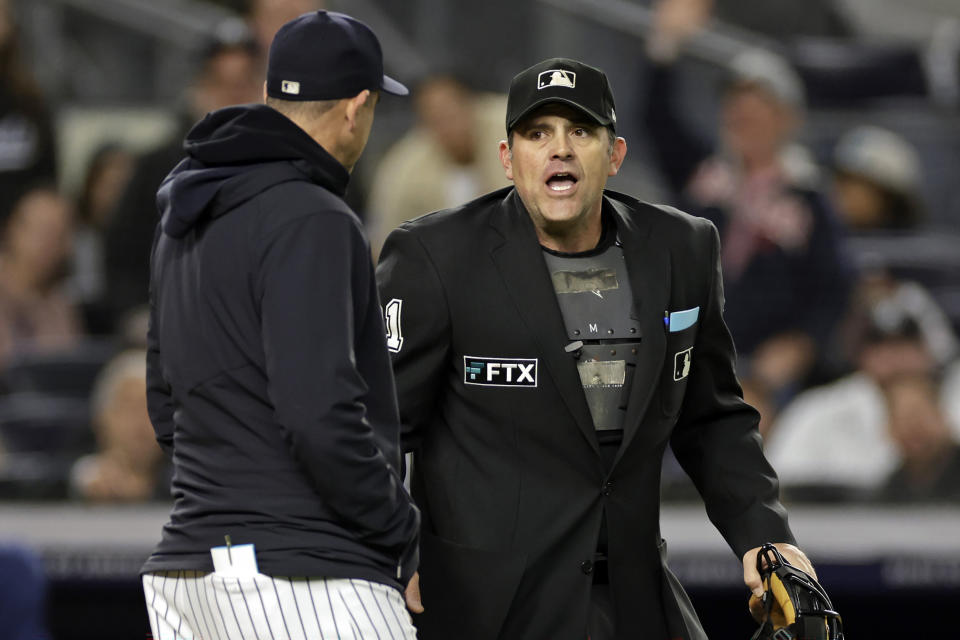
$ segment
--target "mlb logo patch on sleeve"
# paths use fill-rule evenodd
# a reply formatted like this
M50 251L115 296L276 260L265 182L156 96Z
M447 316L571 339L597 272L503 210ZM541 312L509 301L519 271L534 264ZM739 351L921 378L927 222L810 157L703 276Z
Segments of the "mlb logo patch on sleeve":
M537 387L537 377L538 359L495 358L464 356L464 383L471 385L507 387Z

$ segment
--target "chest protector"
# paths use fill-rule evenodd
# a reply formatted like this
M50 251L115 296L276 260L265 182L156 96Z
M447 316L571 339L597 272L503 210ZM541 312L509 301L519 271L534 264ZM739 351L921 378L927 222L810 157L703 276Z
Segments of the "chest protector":
M627 272L622 247L616 243L594 255L563 256L544 251L544 256L552 281L570 343L567 348L577 359L577 367L595 428L599 431L622 430L624 422L630 386L636 369L638 348L641 335L639 322L634 311L634 299Z

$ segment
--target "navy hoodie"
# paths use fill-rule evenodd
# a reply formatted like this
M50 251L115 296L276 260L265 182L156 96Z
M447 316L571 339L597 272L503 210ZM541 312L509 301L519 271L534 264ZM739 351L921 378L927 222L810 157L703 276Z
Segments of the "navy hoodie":
M191 130L185 142L187 157L168 175L157 196L162 215L151 258L151 319L148 340L148 406L159 444L172 454L174 506L160 542L142 570L213 570L209 548L222 545L227 534L234 544L254 543L260 572L270 575L362 578L402 588L415 570L419 514L402 485L396 397L369 247L359 220L341 199L350 174L291 120L266 105L244 105L212 112Z

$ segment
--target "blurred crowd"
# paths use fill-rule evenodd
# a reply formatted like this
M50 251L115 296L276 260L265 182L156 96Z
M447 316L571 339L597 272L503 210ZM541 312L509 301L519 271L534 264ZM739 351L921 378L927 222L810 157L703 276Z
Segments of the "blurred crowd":
M761 432L788 501L960 501L960 365L956 335L960 308L945 306L941 290L960 290L958 260L940 262L923 248L939 242L960 253L960 219L950 228L929 224L920 154L901 132L872 123L867 110L860 123L834 138L826 161L803 144L805 119L812 106L892 93L925 93L901 73L895 87L869 81L871 67L818 66L807 57L757 48L743 50L726 65L718 91L719 115L712 131L704 131L677 92L685 80L687 48L720 18L757 31L785 22L778 16L738 15L730 3L701 0L662 0L652 3L653 21L634 62L647 78L638 111L619 115L642 126L653 171L663 178L669 204L713 221L721 235L727 322L739 349L739 373L747 399L762 411ZM75 192L63 191L57 173L57 139L52 111L24 59L12 4L0 1L0 495L3 499L115 501L169 500L169 467L153 441L144 391L145 307L148 297L148 261L158 215L154 198L161 181L179 160L185 131L211 109L261 100L266 45L282 22L321 5L317 0L255 0L231 4L238 16L211 32L176 114L177 130L154 149L139 151L121 137L103 140L85 160L82 183ZM505 95L483 91L455 70L439 69L411 82L413 123L356 183L375 258L386 235L404 220L463 202L507 184L495 150L504 128ZM662 488L668 499L685 500L692 490L675 461L667 459ZM809 28L848 36L829 13L818 22L815 2L804 10ZM898 47L882 53L906 70L921 53Z
M193 76L174 111L175 131L155 147L138 153L121 138L103 140L87 158L82 183L74 194L58 188L56 138L50 111L21 56L12 4L0 3L0 219L0 497L11 499L65 499L126 502L169 499L169 468L155 442L146 407L145 362L149 256L158 215L154 197L162 180L182 157L182 141L189 128L207 113L225 106L261 100L266 48L278 26L320 5L310 0L256 0L245 5L243 13L217 27L199 53Z
M845 79L863 81L863 74L838 65L816 71L780 52L748 48L732 58L720 87L720 113L713 139L704 139L674 98L682 71L678 63L686 44L709 26L712 3L706 0L663 0L655 4L653 27L645 45L651 71L642 113L657 161L679 208L714 221L721 235L727 322L739 351L738 370L746 399L761 411L761 434L788 501L946 501L960 504L957 445L960 434L960 383L955 332L960 317L950 317L898 256L883 253L870 240L881 237L890 247L942 232L925 226L920 159L914 147L899 133L869 123L868 117L835 139L830 162L821 167L800 139L809 104L841 101L833 87ZM691 487L675 466L666 466L665 492L679 499L690 496ZM960 278L955 262L932 266L931 285ZM863 83L860 94L889 92L889 86ZM954 252L960 250L960 236L952 237Z

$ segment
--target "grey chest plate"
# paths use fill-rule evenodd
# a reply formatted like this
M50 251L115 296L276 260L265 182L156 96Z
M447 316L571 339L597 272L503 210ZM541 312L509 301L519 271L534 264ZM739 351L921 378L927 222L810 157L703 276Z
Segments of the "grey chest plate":
M601 431L622 429L624 424L627 402L637 363L637 355L639 343L623 343L612 344L596 344L584 345L580 350L577 368L595 429Z
M613 245L601 254L587 257L565 257L543 252L557 297L564 323L570 340L637 340L640 336L639 322L635 317L632 292L621 246Z
M565 257L544 253L569 340L580 347L572 352L577 358L577 368L594 424L598 431L619 430L623 428L628 395L637 363L637 354L641 334L638 320L634 316L634 301L621 246L613 245L601 254L584 257Z

